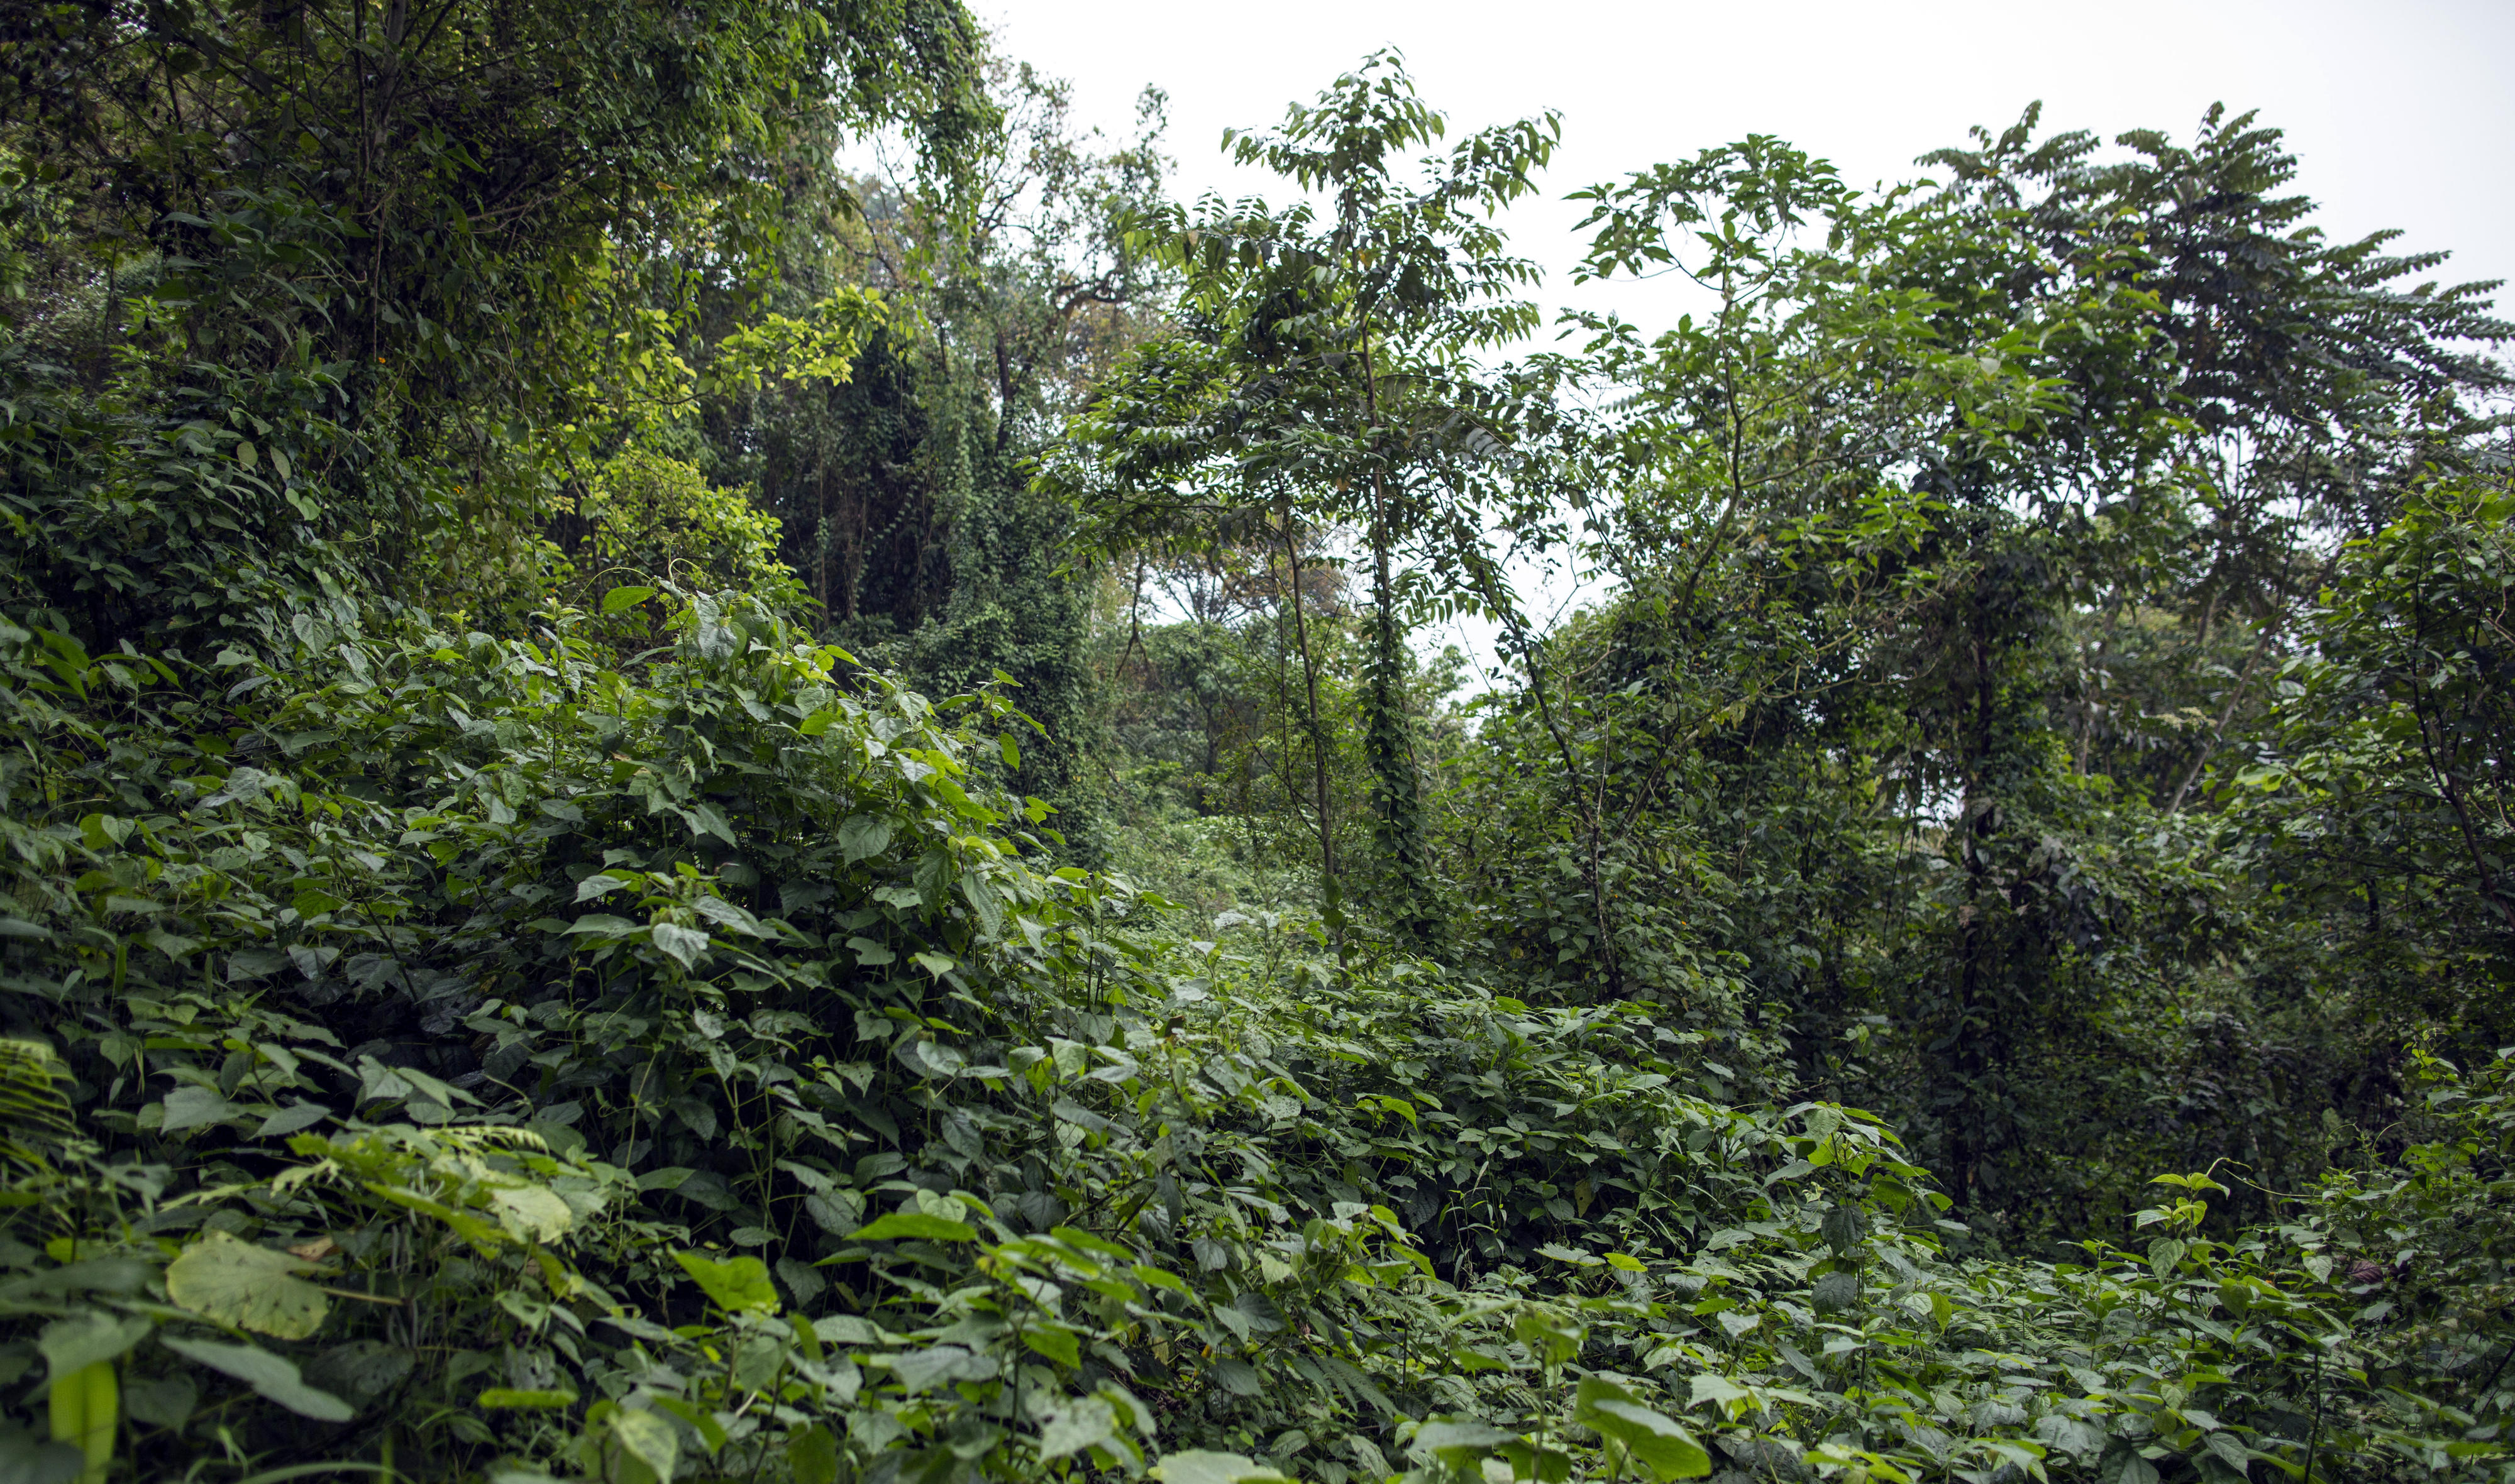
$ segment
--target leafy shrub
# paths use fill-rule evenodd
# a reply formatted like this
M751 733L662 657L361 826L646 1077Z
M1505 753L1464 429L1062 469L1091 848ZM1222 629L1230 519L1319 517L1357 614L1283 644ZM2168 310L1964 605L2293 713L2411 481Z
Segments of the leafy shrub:
M754 505L744 491L713 486L694 464L632 445L598 466L577 507L591 547L590 573L580 581L586 602L624 577L701 591L749 593L779 606L790 606L804 596L798 580L778 558L779 521Z

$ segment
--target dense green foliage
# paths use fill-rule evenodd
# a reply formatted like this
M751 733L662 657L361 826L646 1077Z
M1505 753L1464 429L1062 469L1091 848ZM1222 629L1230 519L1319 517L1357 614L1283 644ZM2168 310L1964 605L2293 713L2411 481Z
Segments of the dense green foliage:
M1004 61L950 3L20 6L0 41L0 1478L37 1484L317 1478L926 1483L1147 1474L1168 1484L1745 1480L2515 1478L2515 959L2508 806L2515 513L2484 290L2402 286L2436 264L2314 234L2274 133L2213 112L2194 143L2005 133L1929 158L1938 180L1871 197L1782 142L1754 138L1588 190L1591 274L1687 273L1700 309L1664 334L1591 316L1552 354L1493 214L1538 187L1551 118L1448 137L1389 55L1233 148L1285 178L1294 200L1165 204L1157 93L1123 145L1075 133L1063 88ZM1508 579L1537 562L1606 578L1592 609L1544 625ZM1420 639L1462 615L1500 636L1485 685ZM899 181L844 174L837 146L882 133L916 162Z

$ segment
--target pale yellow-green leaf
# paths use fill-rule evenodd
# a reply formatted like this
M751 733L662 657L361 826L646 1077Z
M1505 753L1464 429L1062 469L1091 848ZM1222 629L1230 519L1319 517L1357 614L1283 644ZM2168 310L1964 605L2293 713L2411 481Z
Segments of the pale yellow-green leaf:
M50 1391L50 1422L54 1440L80 1449L85 1465L76 1478L78 1484L103 1484L111 1461L118 1414L118 1384L112 1361L99 1361L72 1375L57 1379Z
M1272 1467L1257 1463L1245 1456L1200 1450L1186 1450L1166 1455L1149 1472L1163 1484L1284 1484L1288 1477Z
M516 1238L548 1242L566 1234L574 1225L574 1213L560 1196L542 1186L529 1185L510 1188L492 1188L488 1194L504 1228Z
M678 1462L679 1437L669 1421L651 1411L615 1411L610 1420L618 1450L615 1476L621 1484L671 1484Z
M320 1270L316 1265L283 1252L242 1241L226 1232L211 1230L169 1264L165 1276L169 1298L178 1304L216 1321L282 1339L301 1339L315 1333L330 1307L322 1289L299 1275Z

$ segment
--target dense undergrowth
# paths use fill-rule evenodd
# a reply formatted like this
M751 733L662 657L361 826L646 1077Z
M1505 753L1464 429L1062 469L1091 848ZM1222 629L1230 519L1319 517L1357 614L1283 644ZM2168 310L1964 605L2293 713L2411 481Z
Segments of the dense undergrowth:
M1164 1478L1628 1471L2144 1478L2279 1468L2361 1478L2487 1465L2503 1360L2511 1064L2427 1070L2427 1108L2402 1156L2290 1195L2278 1227L2211 1235L2208 1175L2174 1176L2135 1249L2093 1240L2075 1264L1950 1260L1942 1197L1874 1118L1832 1105L1733 1102L1748 1049L1670 1029L1650 1006L1529 1006L1409 958L1336 966L1314 933L1280 922L1191 931L1122 880L1049 864L1028 806L994 784L1027 728L997 695L929 704L743 602L686 599L670 646L623 670L587 639L605 620L553 610L534 640L307 619L208 678L84 654L58 632L10 630L10 991L45 1037L13 1043L12 1354L70 1441L13 1445L28 1478L103 1472L264 1477L308 1461L437 1474L937 1479L1164 1465Z
M2079 192L2070 147L1958 158L1976 194L1871 204L1767 140L1600 193L1602 272L1725 202L1714 247L1759 293L1652 348L1607 323L1586 360L1473 369L1536 322L1486 212L1532 189L1552 119L1469 136L1410 194L1389 172L1445 127L1382 57L1243 155L1341 194L1333 210L1159 206L1157 135L1106 153L1064 128L1062 90L998 60L952 5L453 6L33 7L0 40L0 1481L280 1480L1258 1481L2508 1479L2515 1477L2515 1053L2503 1052L2504 615L2515 582L2494 424L2452 400L2503 383L2436 348L2497 333L2461 292L2383 297L2394 271L2341 249L2307 286L2374 330L2261 395L2298 426L2350 414L2370 519L2331 526L2321 579L2189 636L2165 590L2044 583L2074 541L2199 568L2194 385L2165 330L2166 260L2117 242L2064 262L2076 218L1982 207L2029 170ZM2283 1003L2329 1036L2243 1144L2178 1067L2115 1064ZM1631 485L1588 558L1621 568L1607 608L1539 634L1502 582L1489 525L1543 548L1619 478ZM1501 625L1512 670L1464 710L1405 625L1473 611ZM2173 714L2060 726L2045 673L2094 651ZM2018 515L2100 444L2145 498L2040 527ZM2153 680L2268 653L2287 623L2274 703ZM834 143L881 127L913 144L913 183L841 177ZM1752 435L1685 400L1743 366L1784 410ZM1192 596L1193 623L1111 616L1148 569ZM1566 410L1602 378L1641 388L1615 429ZM2242 174L2276 146L2239 124L2211 135ZM1771 246L1828 214L1844 259Z

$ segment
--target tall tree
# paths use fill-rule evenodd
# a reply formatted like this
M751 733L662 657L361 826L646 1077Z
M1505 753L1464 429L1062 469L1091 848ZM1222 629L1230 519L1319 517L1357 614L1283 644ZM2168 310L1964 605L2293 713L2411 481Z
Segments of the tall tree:
M1916 910L1878 922L1902 973L1855 969L1800 928L1746 949L1777 985L1803 981L1797 958L1908 1027L1929 1133L1954 1193L1971 1210L1996 1211L2034 1145L2071 1116L2022 1073L2052 1046L2090 1044L2106 1012L2100 969L2129 922L2161 933L2135 951L2172 958L2202 941L2155 907L2173 878L2128 870L2109 838L2144 812L2176 808L2261 666L2248 665L2312 581L2329 531L2364 520L2422 457L2470 434L2469 414L2421 415L2421 404L2485 392L2498 374L2455 342L2500 334L2474 288L2401 292L2391 285L2435 261L2384 259L2378 239L2335 247L2301 226L2307 204L2275 193L2294 170L2272 132L2213 110L2188 149L2151 132L2123 136L2130 163L2096 165L2090 136L2035 140L2033 121L1936 157L1951 182L1860 200L1795 153L1756 141L1594 191L1592 272L1688 266L1720 308L1647 346L1619 325L1595 324L1608 370L1637 386L1636 461L1663 474L1624 507L1628 568L1680 627L1673 650L1711 653L1716 611L1682 612L1713 573L1721 604L1798 609L1823 625L1847 574L1896 596L1820 642L1824 664L1784 647L1796 702L1765 706L1757 656L1721 682L1746 702L1722 746L1741 761L1813 747L1841 789L1885 792L1901 806L1869 825L1856 807L1832 817L1850 836L1831 855L1878 825L1923 843L1928 869L1893 892ZM2089 735L2071 679L2119 661L2120 637L2163 625L2233 651L2227 685L2172 738L2172 759L2124 770L2148 795L2123 813L2102 771L2136 752ZM1830 523L1852 530L1880 487L1907 490L1903 551L1851 568L1807 560L1806 537ZM1751 821L1783 803L1752 791L1737 804ZM1770 921L1817 923L1826 915L1783 908Z
M1468 466L1494 446L1506 399L1480 384L1465 356L1517 340L1537 323L1536 309L1516 294L1536 279L1533 265L1507 255L1492 215L1530 191L1558 136L1552 115L1486 129L1423 159L1420 187L1400 184L1410 154L1442 139L1447 120L1420 99L1395 53L1379 53L1306 105L1295 105L1277 133L1226 137L1232 153L1328 200L1271 208L1257 199L1170 209L1144 218L1138 234L1182 275L1181 335L1120 366L1071 431L1082 454L1057 475L1094 509L1095 541L1110 551L1151 538L1216 541L1235 522L1270 517L1288 562L1313 767L1311 806L1330 923L1342 932L1345 889L1336 853L1326 734L1299 576L1301 529L1359 523L1371 560L1365 716L1378 876L1387 920L1402 937L1419 941L1430 922L1418 763L1403 694L1410 586L1401 561L1436 550L1450 528L1436 514Z
M688 297L653 281L686 241L741 271L767 272L787 147L802 139L894 118L911 124L937 169L949 171L995 123L976 82L977 31L958 5L921 1L867 9L757 0L656 9L475 0L418 7L310 3L14 7L0 26L0 140L26 175L78 203L76 224L46 238L55 279L127 349L68 385L38 355L12 360L12 389L63 399L56 445L18 471L12 497L47 541L13 568L98 637L137 635L252 611L272 585L311 592L338 562L403 601L449 595L487 614L532 601L533 550L566 458L595 444L620 406L685 395L670 331ZM108 512L70 490L129 487L133 501ZM41 313L24 327L38 343L70 327Z

